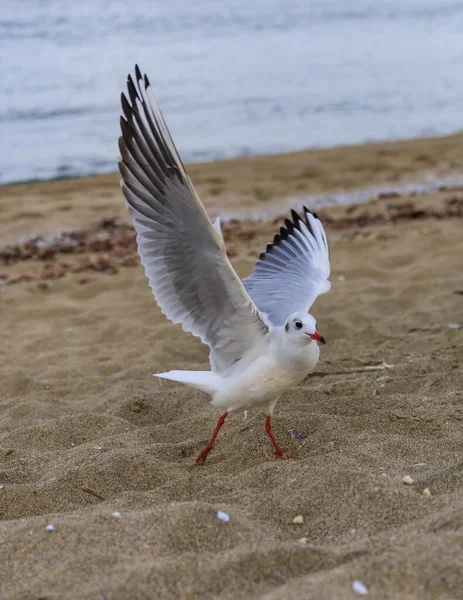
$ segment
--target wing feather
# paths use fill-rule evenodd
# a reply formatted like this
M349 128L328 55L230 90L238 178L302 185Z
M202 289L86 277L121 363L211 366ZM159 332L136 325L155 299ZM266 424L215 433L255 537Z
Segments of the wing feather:
M119 165L122 178L122 190L133 218L137 235L138 251L157 302L164 314L175 323L181 323L185 331L191 332L211 347L210 358L214 372L225 373L238 360L257 345L269 331L270 324L258 310L229 262L220 229L214 228L185 170L161 113L152 97L148 78L135 68L135 83L130 74L127 81L128 97L122 95L121 137L119 143L121 158Z
M274 326L284 325L289 315L295 312L308 311L318 295L329 291L331 285L328 279L330 274L329 250L326 236L322 223L316 215L304 207L304 220L294 210L291 212L292 220L286 218L285 225L275 237L272 244L268 244L266 250L261 254L252 274L242 282L260 311L264 312Z

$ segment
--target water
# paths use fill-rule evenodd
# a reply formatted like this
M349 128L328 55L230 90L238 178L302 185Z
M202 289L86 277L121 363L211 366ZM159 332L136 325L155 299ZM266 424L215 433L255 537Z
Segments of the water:
M119 105L119 95L136 61L148 74L182 157L187 161L381 140L443 134L463 129L463 2L447 0L298 0L126 0L20 0L3 0L0 15L0 183L111 171L116 170Z

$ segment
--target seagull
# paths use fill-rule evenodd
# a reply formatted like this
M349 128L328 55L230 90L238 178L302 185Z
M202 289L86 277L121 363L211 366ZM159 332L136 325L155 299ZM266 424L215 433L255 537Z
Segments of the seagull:
M128 96L122 94L121 136L119 140L121 185L137 235L138 252L155 299L163 314L175 324L179 323L210 348L210 371L171 370L153 376L178 382L210 394L211 404L224 410L209 441L196 458L197 463L205 461L227 416L259 406L267 410L265 428L272 442L277 456L283 459L292 458L283 452L272 433L271 418L277 401L284 392L301 382L314 368L319 358L319 343L326 344L318 330L316 320L308 311L318 296L329 291L330 264L328 243L323 226L317 215L304 207L302 217L294 210L258 260L251 275L241 281L228 259L219 219L212 223L187 174L160 110L153 97L148 77L135 66L135 78L129 75L127 81Z

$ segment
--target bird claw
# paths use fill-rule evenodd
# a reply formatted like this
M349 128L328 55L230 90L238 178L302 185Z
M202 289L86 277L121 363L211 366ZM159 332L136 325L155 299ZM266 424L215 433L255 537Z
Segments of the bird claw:
M200 462L205 463L207 457L212 448L213 447L205 446L207 447L203 448L197 457L195 462L198 463Z

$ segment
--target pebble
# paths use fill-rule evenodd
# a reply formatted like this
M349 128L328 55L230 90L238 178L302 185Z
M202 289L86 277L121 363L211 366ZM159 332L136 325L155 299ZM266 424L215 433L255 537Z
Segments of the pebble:
M430 492L429 488L425 488L422 493L424 497L425 496L427 497L431 496L431 490Z
M360 595L368 595L368 590L367 588L362 582L358 580L354 580L352 587L354 592Z
M306 537L302 537L298 539L298 542L302 544L306 544L308 542L308 538Z
M55 528L54 527L52 524L49 524L45 526L45 530L49 532L53 532Z
M414 484L414 480L408 475L407 475L403 477L403 483L408 485L412 485Z
M112 517L117 518L121 518L121 513L117 511L113 512L112 513Z
M228 522L230 519L229 515L226 513L221 511L217 511L217 517L221 520L225 522Z
M292 522L294 523L292 524L303 524L304 520L303 516L301 515L297 515L299 516L294 517Z

